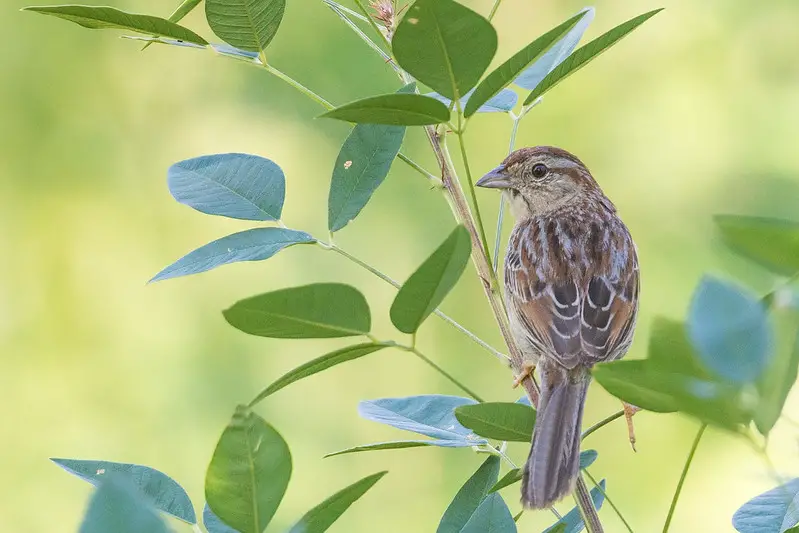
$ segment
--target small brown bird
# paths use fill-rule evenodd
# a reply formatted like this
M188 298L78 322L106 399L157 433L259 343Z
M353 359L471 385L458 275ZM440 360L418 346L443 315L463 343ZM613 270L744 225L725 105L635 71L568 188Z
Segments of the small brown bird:
M607 198L584 164L573 155L559 148L540 146L515 150L499 166L478 181L477 186L502 189L517 220L506 251L504 284L511 329L524 358L526 376L538 366L541 382L541 396L531 449L523 474L522 501L525 507L539 509L548 507L572 491L578 474L582 415L592 367L595 363L613 361L624 356L632 341L638 305L639 287L639 269L635 243L611 201Z

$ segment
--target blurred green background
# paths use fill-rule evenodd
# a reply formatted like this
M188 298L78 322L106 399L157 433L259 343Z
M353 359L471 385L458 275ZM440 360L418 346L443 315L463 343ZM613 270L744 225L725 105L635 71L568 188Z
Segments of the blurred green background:
M200 245L251 225L203 215L172 201L165 184L166 168L173 162L207 153L248 152L274 159L287 173L286 224L325 237L327 190L334 160L348 130L347 124L313 119L322 110L279 80L255 68L193 50L156 46L140 54L139 44L51 18L16 11L28 1L4 0L0 14L0 328L0 531L75 531L91 489L47 461L50 456L137 462L159 468L179 480L200 507L205 469L218 437L237 403L247 401L282 372L348 341L282 341L249 337L226 325L219 311L241 298L277 288L323 280L349 282L368 294L380 338L398 338L387 317L394 290L340 257L313 247L297 247L263 263L237 264L192 277L150 285L145 282L167 264ZM727 212L796 217L799 189L796 126L799 122L799 4L794 0L643 0L600 2L588 39L644 11L663 6L667 9L552 93L522 123L517 145L556 144L580 155L615 202L639 245L643 276L642 317L631 357L644 357L650 320L657 314L682 318L694 285L705 271L739 278L765 292L774 280L724 252L714 241L710 214ZM279 531L335 490L379 469L392 471L333 528L338 532L433 532L449 500L482 459L469 450L423 449L379 452L322 459L325 452L408 435L359 419L355 408L361 398L459 392L409 354L387 351L296 384L266 401L259 410L290 442L295 464L293 480L271 531ZM268 53L271 62L337 104L399 87L393 73L319 1L289 1L284 23ZM638 414L638 454L631 452L622 421L589 438L600 454L592 474L608 479L608 492L638 531L659 531L697 423L679 415ZM445 201L406 166L399 163L359 218L336 237L339 245L402 281L454 227ZM713 430L701 445L673 524L673 531L731 531L731 515L742 502L774 485L762 460L744 442ZM498 400L516 400L508 370L434 316L419 334L422 349L486 397ZM501 37L497 63L583 6L582 1L505 0L495 21ZM466 135L474 169L479 174L496 165L506 154L510 119L496 114L477 116ZM502 344L471 267L443 308L498 347ZM772 435L771 454L781 474L797 473L797 429L782 421ZM593 423L618 409L618 403L596 385L590 391L585 423ZM167 16L174 6L161 0L106 0L115 7ZM406 150L432 170L436 167L419 130L407 135ZM539 531L553 520L546 512L523 516L520 531ZM491 191L479 191L485 215L495 218L497 198ZM184 23L211 38L199 10ZM609 533L621 528L608 506L602 511ZM505 495L513 510L519 509L516 486ZM522 461L527 447L513 444L510 454ZM467 3L486 14L490 1ZM799 405L794 395L785 409L789 413Z

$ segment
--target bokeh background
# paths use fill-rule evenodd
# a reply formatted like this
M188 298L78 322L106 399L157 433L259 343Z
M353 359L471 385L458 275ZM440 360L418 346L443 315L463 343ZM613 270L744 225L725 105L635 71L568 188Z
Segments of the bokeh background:
M0 17L0 432L0 531L76 531L90 488L48 462L49 457L95 458L148 464L180 480L200 508L204 473L216 441L234 408L285 371L348 341L282 341L249 337L226 325L219 312L239 299L272 289L324 280L350 282L369 296L379 338L397 338L386 313L395 290L340 257L311 246L291 249L266 262L234 265L196 276L149 285L145 282L164 266L197 246L251 225L201 214L174 202L166 189L166 168L174 162L207 153L248 152L274 159L287 173L286 224L325 238L327 191L333 163L348 130L346 124L314 119L321 109L266 72L204 52L156 45L142 54L137 43L18 10L28 0L3 0ZM774 280L723 251L714 239L710 216L718 211L796 217L799 189L796 126L799 122L799 4L794 0L643 0L600 2L588 39L644 11L665 5L667 9L550 94L522 123L517 145L556 144L583 157L619 209L639 244L643 276L642 313L631 357L643 357L652 316L682 317L696 282L705 271L738 278L765 292ZM323 454L354 445L408 436L357 417L359 399L458 391L409 354L386 351L296 384L264 402L258 411L281 431L294 450L294 478L270 531L279 531L335 490L382 468L392 472L334 526L337 532L433 532L450 499L483 458L468 450L422 449L379 452L322 459ZM630 451L623 422L617 422L589 439L599 453L593 476L608 478L608 492L639 532L659 531L697 424L681 415L638 414L639 452ZM289 1L284 23L268 53L271 62L337 104L399 87L393 73L319 1ZM359 218L336 236L338 245L403 280L454 227L445 201L406 166L399 163ZM732 531L730 518L739 504L774 485L763 462L745 442L712 430L701 445L676 515L672 531ZM419 335L424 351L486 397L513 401L510 373L493 358L433 316ZM501 35L497 63L583 6L582 0L505 0L495 21ZM476 173L492 168L506 154L510 119L500 114L477 116L466 135ZM502 345L471 267L443 308L496 346ZM782 421L771 438L770 453L781 474L796 474L799 429ZM618 409L618 403L596 385L590 392L585 422L593 423ZM166 16L174 6L160 0L106 0L116 7ZM407 136L405 149L432 170L436 167L419 130ZM520 531L539 531L553 520L546 512L523 516ZM496 217L497 196L490 191L478 192L487 219ZM211 38L199 10L184 23ZM620 524L608 507L602 513L609 531L620 531ZM513 510L519 509L515 486L506 496ZM510 453L520 461L527 448L513 444ZM489 1L466 3L487 14ZM794 395L785 412L797 409Z

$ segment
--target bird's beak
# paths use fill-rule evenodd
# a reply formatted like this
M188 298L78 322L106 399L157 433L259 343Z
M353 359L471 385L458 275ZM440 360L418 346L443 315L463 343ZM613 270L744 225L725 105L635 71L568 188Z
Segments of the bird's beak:
M475 185L479 187L502 189L510 188L511 184L509 178L505 172L504 166L500 165L492 170L477 181Z

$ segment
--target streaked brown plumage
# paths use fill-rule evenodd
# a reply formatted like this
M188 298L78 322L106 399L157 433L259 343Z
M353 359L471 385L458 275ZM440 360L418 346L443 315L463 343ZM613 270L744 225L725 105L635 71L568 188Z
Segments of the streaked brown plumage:
M635 244L611 201L606 197L583 163L573 155L558 148L542 146L516 150L498 167L478 181L477 186L503 189L517 220L508 244L505 263L505 290L511 329L528 366L538 366L541 377L541 397L531 450L524 472L521 501L528 508L546 508L572 491L579 468L580 431L584 403L593 364L623 358L631 343L636 320L639 286L639 270Z

